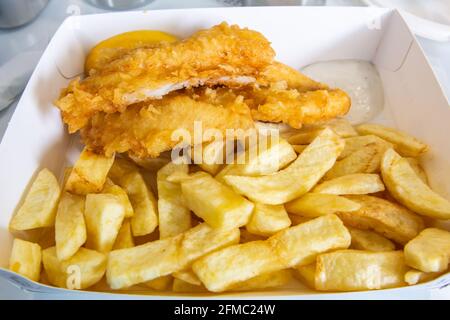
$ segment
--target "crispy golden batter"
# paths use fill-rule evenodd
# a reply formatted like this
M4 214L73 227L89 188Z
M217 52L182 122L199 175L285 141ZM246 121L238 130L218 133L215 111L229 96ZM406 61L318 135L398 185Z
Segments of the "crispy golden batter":
M203 131L207 129L218 129L225 136L225 129L245 129L253 128L254 123L249 108L243 101L242 97L237 96L230 90L223 90L219 96L215 90L206 88L181 91L169 94L162 99L130 106L122 113L98 113L91 118L88 125L81 130L82 137L88 148L100 153L112 154L114 152L127 152L140 158L147 157L156 157L162 152L172 149L179 141L172 138L172 134L178 129L186 129L194 138L194 121L200 121Z
M139 158L156 157L162 152L170 150L178 143L171 136L176 129L186 129L193 135L195 121L200 121L203 129L218 129L223 132L227 129L252 129L255 120L286 123L295 128L307 124L325 121L347 113L350 106L350 99L342 90L330 90L325 84L314 81L293 68L273 60L274 52L267 40L258 32L223 23L206 30L202 30L185 40L174 43L162 43L156 47L140 47L123 52L117 58L98 70L94 70L85 80L73 80L55 103L61 110L63 119L71 133L81 130L83 139L88 148L100 153L126 152Z
M214 89L202 87L202 88L180 90L169 94L159 100L154 100L130 106L122 113L117 112L109 114L102 112L95 114L90 120L88 126L81 130L83 140L89 148L102 153L110 154L114 152L129 152L138 157L156 157L162 152L172 149L178 143L170 137L173 131L180 128L187 129L193 137L194 121L200 121L203 129L220 129L224 135L225 129L245 129L252 128L254 119L273 122L285 122L294 127L300 127L302 123L310 123L333 118L346 113L349 107L347 96L340 90L320 90L301 93L294 89L277 91L273 89L241 89L219 88Z
M117 59L101 70L81 81L76 79L64 90L55 104L61 109L64 121L69 125L69 131L74 132L83 127L91 116L100 110L109 113L118 111L123 112L128 105L151 99L159 98L171 91L187 87L202 85L206 83L247 83L253 81L258 72L273 62L274 52L268 40L258 32L233 26L223 23L209 29L199 31L186 40L174 43L164 43L156 48L139 48Z
M332 90L320 90L300 92L296 89L282 89L265 88L261 89L256 89L243 95L247 98L246 103L251 99L252 115L255 120L270 122L282 122L288 124L294 128L299 128L304 124L310 124L332 119L338 116L345 115L349 110L351 103L349 96L343 91L338 89Z
M257 79L257 84L260 86L273 86L294 89L298 90L300 92L311 91L323 89L328 89L327 85L317 82L311 79L297 70L282 63L278 62L274 62L269 65L262 71Z

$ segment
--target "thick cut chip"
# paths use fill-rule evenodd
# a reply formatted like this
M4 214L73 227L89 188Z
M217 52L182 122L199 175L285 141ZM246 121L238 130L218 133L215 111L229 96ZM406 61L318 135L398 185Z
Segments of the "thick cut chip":
M188 270L184 270L176 272L175 272L172 274L174 278L187 282L194 285L201 285L201 282L196 275L191 269L186 269Z
M97 251L105 253L109 252L112 248L116 239L123 221L125 213L124 208L118 197L108 194L88 194L86 197L85 212L85 216L87 232L87 241L86 246Z
M161 291L168 290L170 287L174 279L171 275L167 275L142 283L147 287L157 291Z
M363 194L367 194L380 192L386 190L383 182L378 174L371 174L358 173L354 174L351 174L328 180L316 186L312 191L316 193L329 194L340 195Z
M10 230L15 231L28 230L37 228L53 226L55 222L56 210L60 193L60 189L56 177L47 169L43 169L38 174L26 196L24 201L12 219L9 226Z
M205 172L198 172L181 182L181 187L184 200L187 207L211 226L215 228L234 228L243 226L247 224L253 211L254 205L249 201L240 195L236 193L229 187L221 183Z
M191 228L191 214L184 202L182 195L181 187L179 183L167 181L167 177L173 173L180 172L187 174L189 169L187 164L175 164L171 162L158 171L157 176L158 202L159 226L159 231L161 239L177 235Z
M203 223L177 236L155 241L128 249L123 249L110 252L108 261L107 274L107 279L108 283L112 289L120 289L168 275L175 272L187 269L196 260L206 254L239 242L239 229L224 230L222 229L214 229Z
M327 127L331 129L338 135L343 138L351 137L353 136L357 136L358 134L354 128L348 120L343 118L337 118L330 120L323 124L322 125L322 126Z
M50 283L61 288L76 289L86 289L101 280L105 272L106 266L107 256L99 252L81 247L78 252L70 258L64 261L59 260L56 255L56 247L51 247L42 251L42 255L43 265Z
M419 160L416 158L408 157L404 159L406 159L411 167L419 178L426 184L428 185L428 179L427 175L425 171L420 164Z
M352 238L351 244L350 248L360 250L372 251L377 252L391 251L395 250L395 244L388 239L372 231L366 230L362 230L354 228L348 227L350 233Z
M316 129L320 129L329 128L335 132L338 135L343 138L357 136L358 134L354 128L348 120L343 118L335 118L335 119L324 121L320 123L310 124L305 124L299 131L312 131Z
M321 252L343 248L347 248L351 242L351 237L348 231L345 227L340 219L331 214L326 216L320 217L291 228L286 229L272 236L269 241L274 249L276 255L283 265L290 267L304 264L308 264L314 261L317 254Z
M109 255L107 270L106 274L108 283L112 289L122 289L137 284L142 283L168 275L177 270L178 264L177 258L178 252L177 246L181 240L181 235L177 237L173 237L151 242L131 248L111 251Z
M359 210L361 205L344 197L330 194L312 193L307 193L301 197L286 204L285 207L289 213L313 218L338 212L349 212Z
M311 189L333 165L344 146L344 141L329 129L324 129L320 135L301 153L295 161L286 168L272 175L253 177L238 176L230 175L224 177L225 181L234 188L237 192L246 196L252 200L267 204L282 204L301 196Z
M414 285L420 283L429 281L434 279L438 277L444 273L445 272L425 272L417 270L412 269L405 273L404 280L408 285Z
M435 192L419 178L411 167L406 159L398 155L392 148L386 151L383 157L381 169L383 178L387 188L395 199L413 211L425 216L440 219L450 219L450 202Z
M121 186L126 191L133 208L134 214L131 220L133 235L136 236L142 236L152 233L158 225L157 204L157 200L147 185L142 175L135 166L128 162L124 161L116 161L111 170L112 172L111 177L113 181Z
M427 228L421 232L418 236L406 244L404 248L406 264L414 268L426 272L438 272L447 270L448 268L450 256L450 232L434 228Z
M100 192L104 184L109 171L114 161L114 156L108 157L91 152L85 148L80 155L80 156L70 173L65 186L66 190L73 193L83 195L90 193Z
M12 250L9 262L9 269L17 273L34 281L39 281L41 270L41 247L37 244L19 239L14 239Z
M405 244L419 233L424 227L423 219L419 216L401 206L380 198L366 195L354 195L345 197L360 204L361 208L359 210L351 212L342 212L336 213L346 225L360 229L367 229L372 230L380 234L401 244Z
M111 179L107 178L104 185L103 190L100 192L110 194L117 196L124 207L125 211L125 217L128 218L132 217L134 215L134 211L128 196L124 189L114 183Z
M219 171L225 162L227 149L227 145L225 141L221 140L214 140L214 141L201 144L194 145L191 149L191 158L193 163L198 165L202 169L212 175L216 175Z
M428 146L422 142L411 136L405 133L393 128L386 127L381 125L373 124L362 124L355 129L362 135L375 135L393 144L396 151L397 151L404 156L416 157L424 153L428 150Z
M384 153L389 146L385 144L375 143L370 143L354 152L345 158L339 161L329 170L325 176L325 179L331 179L347 175L358 173L370 173L379 172L380 168L381 159Z
M405 285L404 280L404 275L408 269L404 261L403 252L399 251L381 252L373 252L354 250L339 250L334 252L320 255L317 258L315 282L315 286L317 290L326 291L351 291L381 289L388 288L397 287Z
M255 277L242 282L237 283L232 287L228 289L231 291L252 291L262 289L279 287L287 284L292 278L292 273L288 268L283 270L275 271L262 274Z
M250 219L245 228L251 233L264 236L269 236L279 231L289 227L291 224L289 217L283 205L268 205L259 203L255 203L254 209Z
M276 172L296 159L296 154L292 146L285 140L276 136L267 136L261 135L257 144L253 144L243 153L239 155L235 161L236 163L226 165L215 177L220 181L225 182L224 177L228 175L251 176L268 175Z
M323 130L321 129L314 129L316 130L312 130L291 135L288 139L288 142L293 145L303 145L311 143L317 136Z
M193 270L209 291L220 292L232 287L238 283L268 272L272 272L300 265L313 263L318 254L332 250L346 248L350 245L351 237L339 218L334 215L327 215L284 230L263 241L255 241L228 247L210 254L196 261L192 266Z
M286 268L276 255L268 240L262 241L254 241L229 247L211 254L197 261L193 265L193 270L209 291L220 292L227 290L234 285L238 283L252 278L255 276L268 272L272 272Z
M85 242L87 238L86 227L84 215L85 205L85 201L84 197L64 192L60 200L58 207L55 224L55 236L57 256L59 260L66 260L74 255Z
M349 156L360 149L370 144L376 144L384 146L384 149L392 148L394 145L374 135L365 135L363 136L359 136L349 137L345 139L345 147L338 159L341 160Z
M123 249L128 248L134 247L135 245L134 240L131 229L131 223L129 219L125 219L122 224L120 228L117 236L113 246L113 250Z
M311 263L313 264L299 266L295 268L294 269L294 276L299 280L310 288L315 290L315 279L316 267L316 263Z

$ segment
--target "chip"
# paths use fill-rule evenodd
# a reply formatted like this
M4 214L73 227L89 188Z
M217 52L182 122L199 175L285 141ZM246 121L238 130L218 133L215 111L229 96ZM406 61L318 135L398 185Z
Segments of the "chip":
M370 251L378 252L391 251L395 250L395 244L388 239L374 232L367 230L362 230L354 228L348 227L350 233L352 238L352 240L350 248L354 249Z
M19 239L14 239L13 246L9 262L9 269L14 272L18 273L27 278L34 281L39 281L41 270L41 247L37 244Z
M291 224L289 217L283 205L268 205L259 203L255 203L254 209L250 219L245 228L251 233L264 236L269 236L279 231L289 227Z
M170 162L158 171L157 176L158 198L159 229L160 237L161 239L177 235L191 228L191 214L183 199L182 192L180 184L168 181L167 177L174 173L179 172L187 174L189 169L187 164L177 164Z
M186 206L207 223L214 228L235 228L243 226L248 223L254 207L254 204L235 192L229 187L221 183L210 175L204 172L198 172L181 182L181 189Z
M226 165L216 176L216 179L221 182L225 182L224 177L230 175L254 176L271 174L276 172L290 163L295 160L297 156L292 146L285 140L281 138L267 138L267 141L258 140L258 143L250 146L244 153L238 155L235 163Z
M356 129L360 135L375 135L393 144L395 150L404 156L416 157L424 153L428 150L428 146L422 142L411 136L407 134L396 129L386 127L381 125L375 124L361 124Z
M56 177L47 169L43 169L38 174L36 178L33 182L27 194L23 203L11 220L9 226L10 230L15 231L29 230L37 228L54 226L55 221L56 211L60 194L60 189Z
M393 149L390 149L384 154L381 168L383 179L389 191L395 199L413 211L426 216L439 219L450 219L450 202L435 192L426 184L421 180L411 167L406 159L397 154Z
M341 248L347 248L350 244L350 235L339 219L334 215L327 215L284 230L263 241L255 241L228 247L214 252L196 261L192 266L193 270L209 291L218 292L224 291L240 282L253 278L258 275L293 267L299 265L304 265L312 263L318 254Z
M339 212L337 214L344 224L355 228L374 231L400 244L405 244L416 236L424 227L424 223L422 218L405 208L399 205L383 199L376 197L364 195L354 195L345 197L360 204L361 208L359 210L351 212Z
M86 197L85 212L85 217L87 233L87 238L86 247L100 252L107 253L112 249L120 228L124 219L125 210L119 198L110 194L88 194Z
M341 195L362 194L367 194L380 192L386 190L383 182L378 174L369 174L358 173L354 174L351 174L325 181L315 187L313 190L314 193Z
M450 257L450 232L434 228L427 228L420 233L420 234L405 245L404 250L406 263L410 266L424 272L439 272L447 270Z
M315 279L315 286L317 290L324 291L351 291L381 289L388 288L397 287L405 285L404 276L408 268L404 262L403 252L399 251L381 252L373 252L354 250L340 250L333 252L319 255L317 259Z
M84 195L91 193L100 192L103 187L109 171L114 161L114 156L108 157L91 152L85 148L80 155L69 175L65 188L68 191L77 194Z
M313 218L328 214L339 212L349 212L359 210L362 206L358 203L341 196L331 194L311 193L307 193L301 197L286 204L285 207L288 212L292 214Z
M188 268L193 261L210 252L238 243L239 239L239 229L224 230L222 229L214 229L203 223L177 236L159 240L131 248L111 251L109 255L107 271L106 275L108 283L112 289L120 289L155 279Z
M120 228L113 246L113 250L123 249L127 248L131 248L135 246L134 240L131 229L131 224L130 219L124 219L122 224Z
M62 261L57 258L55 246L42 251L42 259L44 268L51 284L62 288L79 289L86 289L101 280L105 272L107 256L99 252L83 248L80 248L77 253L67 260Z
M325 129L298 157L295 161L286 168L272 175L253 177L229 175L224 177L227 184L231 185L236 192L244 195L254 201L267 204L282 204L301 196L313 188L314 186L333 165L344 146L344 141L329 129Z
M56 217L55 228L56 252L59 260L66 260L74 255L78 250L86 241L87 237L86 226L84 215L85 205L85 200L83 196L73 195L64 191L59 203Z

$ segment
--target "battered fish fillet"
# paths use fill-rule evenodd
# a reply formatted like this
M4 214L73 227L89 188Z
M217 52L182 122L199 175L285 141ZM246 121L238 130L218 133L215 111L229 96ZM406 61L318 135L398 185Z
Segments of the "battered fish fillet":
M88 125L81 130L83 141L92 150L109 155L115 152L128 152L132 155L140 158L151 157L156 157L162 152L170 150L177 144L177 140L172 139L172 135L175 130L180 128L188 130L192 138L194 133L194 121L200 121L203 132L207 129L219 129L225 137L225 129L241 129L246 130L254 127L254 120L259 120L273 122L285 122L296 128L300 127L302 123L311 123L329 119L345 114L348 110L350 101L346 94L339 90L318 90L301 93L296 90L254 89L240 90L225 88L198 88L174 92L161 99L129 106L123 113L115 113L109 114L102 112L98 113L91 118ZM201 139L195 143L208 141Z
M207 88L175 91L160 100L154 100L129 106L123 113L107 113L101 112L96 114L89 120L89 124L81 130L82 139L88 148L99 153L110 155L115 152L127 152L131 155L141 158L156 157L162 152L170 150L178 144L179 140L172 137L175 131L185 129L194 139L194 125L196 120L200 122L203 132L207 129L217 129L225 136L225 129L241 129L245 130L255 127L249 107L244 102L242 96L237 96L230 89L224 90L219 94L215 90ZM202 135L196 143L207 141Z
M263 70L272 63L275 54L268 40L258 32L223 23L209 29L199 31L189 38L175 43L164 43L155 48L139 48L113 61L109 65L81 81L78 79L71 82L55 103L61 109L63 118L69 127L69 132L74 132L85 126L90 117L100 111L108 113L123 112L128 105L152 99L157 99L172 91L188 87L222 84L227 85L255 83L255 77Z
M294 128L301 128L303 124L310 124L332 119L336 117L345 115L349 110L351 105L351 101L348 95L343 91L339 89L310 91L300 92L295 89L287 89L280 90L268 89L253 90L251 94L242 94L250 99L245 101L250 104L252 111L252 117L256 120L268 122L283 123L287 124Z
M257 79L256 83L256 87L276 87L285 89L289 88L291 89L295 89L300 92L310 91L322 89L328 89L327 85L317 82L311 79L297 70L291 67L276 61L266 67L260 74Z

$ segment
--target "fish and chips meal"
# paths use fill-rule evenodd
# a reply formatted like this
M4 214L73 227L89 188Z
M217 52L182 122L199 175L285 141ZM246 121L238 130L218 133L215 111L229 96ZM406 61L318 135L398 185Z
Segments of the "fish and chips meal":
M148 30L128 32L103 41L92 49L85 61L85 77L72 80L55 101L70 134L78 131L85 146L76 162L66 168L60 180L46 168L39 171L10 222L9 228L14 238L9 269L31 280L63 288L113 292L166 293L205 295L214 293L268 290L301 284L314 290L330 292L372 290L413 285L432 280L447 272L450 260L450 232L440 227L441 222L450 219L450 202L431 188L420 158L429 150L427 145L407 133L378 124L366 123L354 125L344 118L351 108L351 98L342 89L329 87L276 60L270 42L259 32L222 23L181 40L164 32Z

